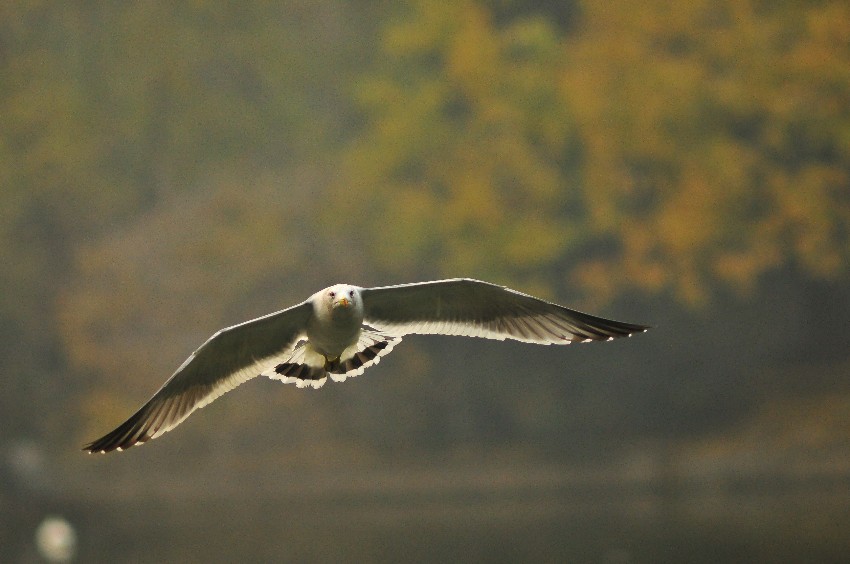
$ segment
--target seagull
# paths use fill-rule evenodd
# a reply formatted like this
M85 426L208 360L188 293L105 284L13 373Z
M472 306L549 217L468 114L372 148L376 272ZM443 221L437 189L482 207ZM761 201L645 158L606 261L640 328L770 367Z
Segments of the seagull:
M501 286L479 280L453 279L369 288L346 284L337 284L319 291L300 304L218 331L188 357L146 404L110 433L86 445L83 450L93 454L120 451L158 437L179 425L192 413L240 384L260 375L304 388L320 388L328 379L337 382L362 374L365 369L376 364L408 334L433 334L478 337L499 340L510 339L528 343L565 345L576 342L608 341L646 331L649 326L614 321L580 312Z

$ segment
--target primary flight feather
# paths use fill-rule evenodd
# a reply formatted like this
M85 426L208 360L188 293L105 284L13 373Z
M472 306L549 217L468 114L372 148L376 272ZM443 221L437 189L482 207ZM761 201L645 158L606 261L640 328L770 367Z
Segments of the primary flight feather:
M90 453L122 450L159 436L177 426L192 413L245 381L260 375L305 387L320 388L330 376L335 382L361 374L368 367L379 362L407 334L436 334L480 337L499 340L509 339L538 344L568 344L574 342L610 340L648 330L647 326L610 320L575 311L502 286L470 279L446 280L371 288L340 284L321 290L300 304L217 332L195 351L139 410L114 430L84 447Z

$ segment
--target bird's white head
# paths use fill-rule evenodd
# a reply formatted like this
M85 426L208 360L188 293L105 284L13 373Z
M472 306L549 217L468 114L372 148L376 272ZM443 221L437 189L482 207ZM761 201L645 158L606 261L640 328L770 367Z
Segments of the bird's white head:
M320 307L334 316L352 314L362 311L362 302L359 287L346 284L337 284L326 288L318 293L316 302L322 305Z

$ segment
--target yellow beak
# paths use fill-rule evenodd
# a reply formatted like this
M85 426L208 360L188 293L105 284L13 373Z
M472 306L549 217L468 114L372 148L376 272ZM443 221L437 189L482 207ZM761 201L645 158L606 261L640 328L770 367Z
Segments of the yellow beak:
M350 303L348 299L346 298L341 298L338 303L339 303L340 306L344 307L348 307Z

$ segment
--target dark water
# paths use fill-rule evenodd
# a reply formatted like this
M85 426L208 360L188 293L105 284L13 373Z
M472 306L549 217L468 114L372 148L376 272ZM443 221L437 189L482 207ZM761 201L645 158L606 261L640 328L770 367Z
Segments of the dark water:
M176 501L157 497L129 502L81 501L77 523L80 541L79 562L325 562L338 561L395 562L745 562L842 562L850 553L850 483L844 479L777 484L763 481L742 484L670 486L619 486L495 488L482 491L433 490L355 493L288 495L265 498L256 495L240 499L208 497Z

